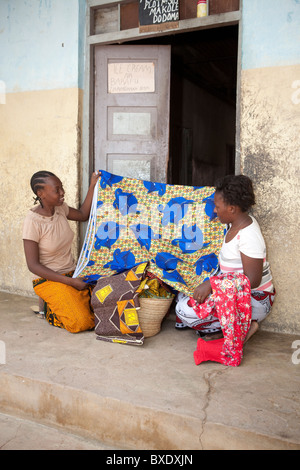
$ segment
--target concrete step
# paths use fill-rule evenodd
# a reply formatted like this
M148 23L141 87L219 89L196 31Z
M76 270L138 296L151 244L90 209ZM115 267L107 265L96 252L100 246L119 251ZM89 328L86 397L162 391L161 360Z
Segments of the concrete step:
M117 449L106 446L96 441L86 439L80 436L66 432L62 429L46 426L37 422L30 421L19 417L0 413L0 450L98 450L105 451L112 450L116 451Z
M145 340L144 346L131 346L98 341L93 331L73 335L64 330L53 327L30 311L33 299L0 292L0 343L5 346L5 363L0 366L0 412L51 427L98 445L121 449L179 450L224 449L300 449L299 391L300 387L300 365L293 358L295 336L260 331L245 345L243 363L236 368L210 362L195 366L193 356L197 341L196 333L190 330L178 331L174 329L174 319L172 315L164 322L160 334Z

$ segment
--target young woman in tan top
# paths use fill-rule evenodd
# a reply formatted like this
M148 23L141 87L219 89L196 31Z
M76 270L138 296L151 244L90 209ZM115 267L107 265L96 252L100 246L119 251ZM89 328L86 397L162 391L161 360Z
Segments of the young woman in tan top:
M47 304L46 318L51 323L75 332L94 327L93 317L89 304L89 286L81 278L72 278L72 274L76 266L71 250L74 235L67 220L82 222L88 220L95 186L99 176L98 172L93 173L88 191L85 200L79 209L69 207L64 200L65 192L62 183L58 177L49 171L39 171L32 176L30 185L39 204L28 212L24 222L23 235L24 250L28 268L34 275L34 290ZM76 314L80 317L79 322L73 318ZM76 299L76 306L72 305L72 298ZM82 299L84 300L84 306L79 306ZM71 319L65 319L71 315Z

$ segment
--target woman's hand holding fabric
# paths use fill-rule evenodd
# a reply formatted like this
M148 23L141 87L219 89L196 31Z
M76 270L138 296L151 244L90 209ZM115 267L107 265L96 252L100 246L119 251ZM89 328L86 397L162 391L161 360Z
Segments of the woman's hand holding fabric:
M193 296L194 300L196 300L199 304L203 303L210 294L211 294L212 290L211 285L209 280L207 280L195 288Z
M88 288L88 284L81 279L82 278L72 278L72 287L76 288L78 290L83 290L87 288Z

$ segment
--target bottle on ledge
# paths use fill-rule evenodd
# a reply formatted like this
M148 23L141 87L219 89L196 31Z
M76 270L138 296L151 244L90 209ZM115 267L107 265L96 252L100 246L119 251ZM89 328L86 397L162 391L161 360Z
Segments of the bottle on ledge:
M208 0L198 0L197 3L197 17L203 17L208 16Z

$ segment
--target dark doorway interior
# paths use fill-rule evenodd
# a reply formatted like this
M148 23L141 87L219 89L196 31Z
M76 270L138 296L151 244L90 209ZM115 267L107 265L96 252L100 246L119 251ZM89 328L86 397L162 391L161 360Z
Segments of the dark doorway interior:
M236 95L237 73L238 39L238 25L151 38L136 43L141 44L171 44L170 149L168 168L168 182L174 184L182 184L198 186L207 185L214 185L217 177L234 172L236 120Z

